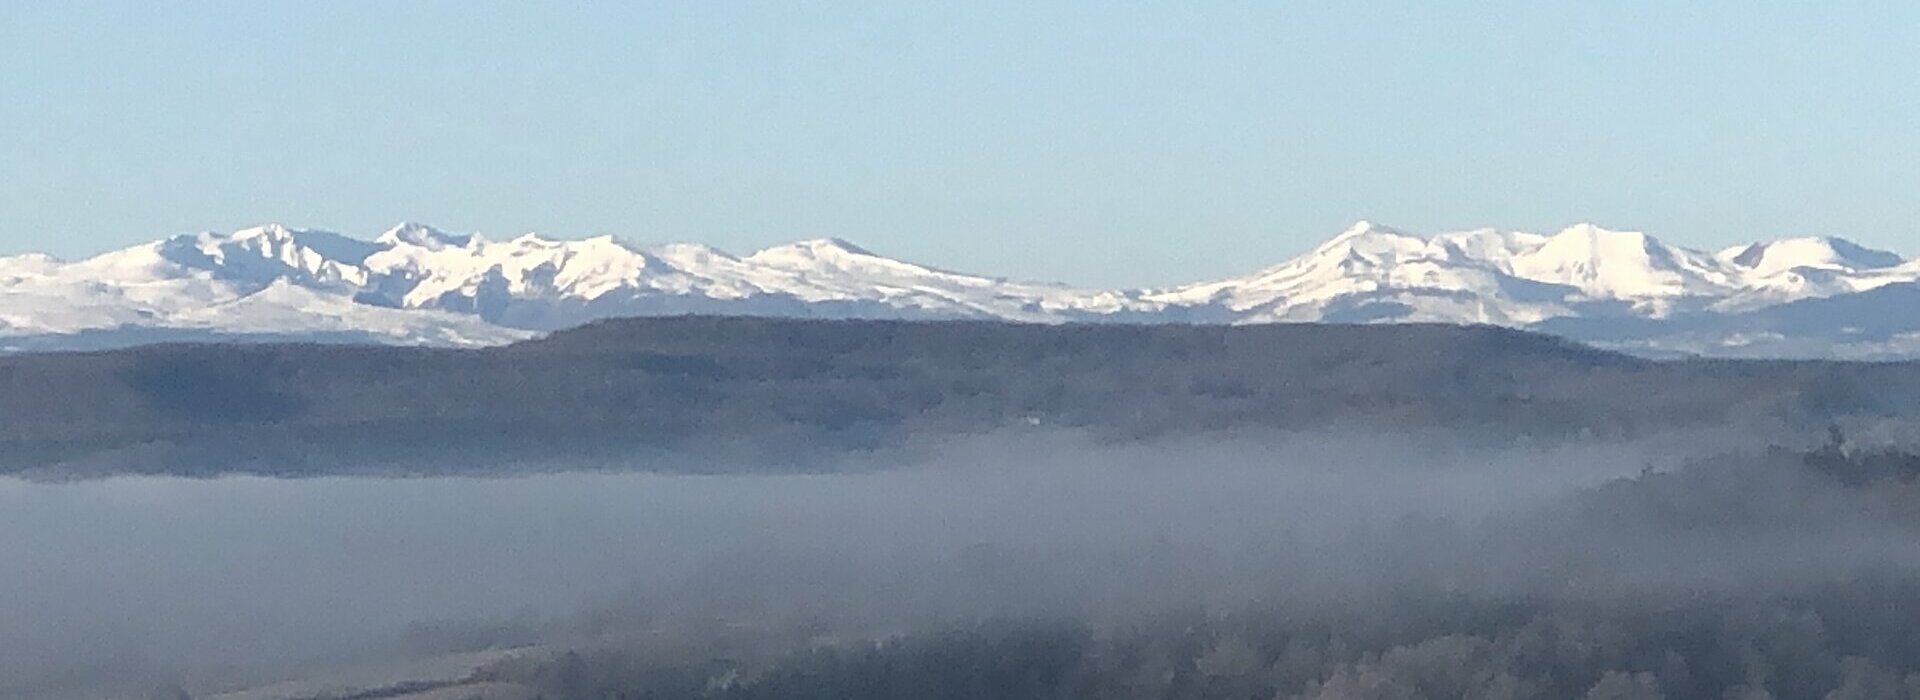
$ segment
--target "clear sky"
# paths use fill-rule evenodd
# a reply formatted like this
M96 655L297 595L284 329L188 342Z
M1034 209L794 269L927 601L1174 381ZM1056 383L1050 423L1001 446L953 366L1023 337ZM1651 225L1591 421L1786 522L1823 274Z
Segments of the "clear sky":
M1493 226L1543 231L1586 220L1704 248L1785 235L1835 234L1909 255L1920 254L1920 11L1914 3L1760 2L1055 3L987 0L930 9L923 2L751 3L56 2L10 4L0 18L0 252L39 250L74 257L182 231L225 230L271 221L370 236L403 219L503 235L535 230L569 238L607 232L642 241L696 240L739 252L800 237L845 236L881 253L971 271L1103 285L1146 285L1239 273L1292 256L1361 217L1417 231Z

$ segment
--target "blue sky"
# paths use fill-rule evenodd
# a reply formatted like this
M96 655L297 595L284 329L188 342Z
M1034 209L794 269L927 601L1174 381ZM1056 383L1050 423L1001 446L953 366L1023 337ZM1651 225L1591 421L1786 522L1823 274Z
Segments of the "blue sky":
M371 236L400 219L506 235L534 230L570 237L609 232L644 241L697 240L739 252L795 238L842 235L883 253L973 271L1092 284L1143 285L1238 273L1291 256L1361 217L1419 231L1486 226L1547 230L1586 220L1704 248L1785 235L1829 234L1920 255L1920 12L1910 3L1523 2L1295 3L859 3L492 3L94 2L14 4L0 20L0 251L41 250L72 257L174 233L275 221Z

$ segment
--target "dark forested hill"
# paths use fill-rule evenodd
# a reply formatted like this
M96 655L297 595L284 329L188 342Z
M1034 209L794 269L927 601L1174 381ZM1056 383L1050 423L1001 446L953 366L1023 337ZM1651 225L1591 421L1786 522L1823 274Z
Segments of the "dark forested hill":
M177 344L88 353L26 354L0 357L0 471L55 476L119 472L215 473L228 470L299 474L391 468L489 472L513 461L621 458L681 470L722 454L779 469L836 451L897 445L913 437L1012 429L1067 428L1118 441L1197 432L1323 428L1441 429L1500 439L1623 436L1730 424L1822 430L1833 420L1920 417L1920 364L1700 360L1658 362L1601 352L1545 336L1488 327L1432 325L1359 326L1303 324L1228 327L1164 325L1027 325L991 322L911 322L684 317L604 321L513 346L481 350L290 344Z

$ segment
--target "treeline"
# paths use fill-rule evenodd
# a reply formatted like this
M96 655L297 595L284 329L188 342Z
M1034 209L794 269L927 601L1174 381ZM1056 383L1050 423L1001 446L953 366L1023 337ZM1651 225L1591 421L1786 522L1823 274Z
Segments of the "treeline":
M1222 615L1174 614L1129 625L1098 628L1071 622L998 622L795 652L758 668L723 657L675 661L673 656L612 651L569 652L555 657L510 659L483 670L470 681L521 685L550 700L606 700L648 698L801 699L1102 699L1521 700L1534 698L1758 700L1889 700L1920 697L1920 633L1910 624L1920 593L1913 582L1875 579L1772 600L1694 600L1683 603L1493 601L1456 597L1410 597L1379 609L1328 614L1251 610Z
M314 474L353 471L500 471L528 461L606 463L674 470L748 464L756 468L810 468L814 456L903 445L917 437L1016 429L1068 429L1118 441L1195 433L1352 427L1457 431L1501 440L1623 436L1737 424L1806 432L1812 441L1833 420L1904 422L1920 415L1920 365L1736 361L1652 362L1509 329L1431 325L1124 326L681 317L605 321L510 347L476 351L372 346L181 344L87 353L0 356L0 471L59 477L117 472Z

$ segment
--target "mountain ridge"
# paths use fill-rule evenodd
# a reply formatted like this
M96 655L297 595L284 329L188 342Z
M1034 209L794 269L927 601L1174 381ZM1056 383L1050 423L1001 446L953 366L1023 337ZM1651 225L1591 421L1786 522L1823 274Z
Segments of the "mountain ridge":
M182 234L69 262L36 253L0 258L0 347L23 349L113 346L116 333L134 344L161 331L282 338L351 338L394 344L486 346L507 343L600 318L694 314L893 319L986 319L1041 323L1096 322L1270 323L1275 322L1426 322L1484 324L1540 330L1637 353L1882 359L1920 356L1920 321L1896 307L1851 309L1845 326L1796 323L1789 334L1755 321L1792 304L1835 297L1906 298L1899 294L1864 295L1883 288L1920 285L1920 261L1834 237L1784 238L1706 251L1671 245L1649 234L1580 223L1550 234L1487 228L1422 235L1363 220L1296 257L1237 276L1158 288L1098 289L965 273L884 256L841 238L818 238L765 247L741 256L699 243L643 244L608 235L567 241L531 233L501 240L404 221L371 239L270 224L223 233Z

